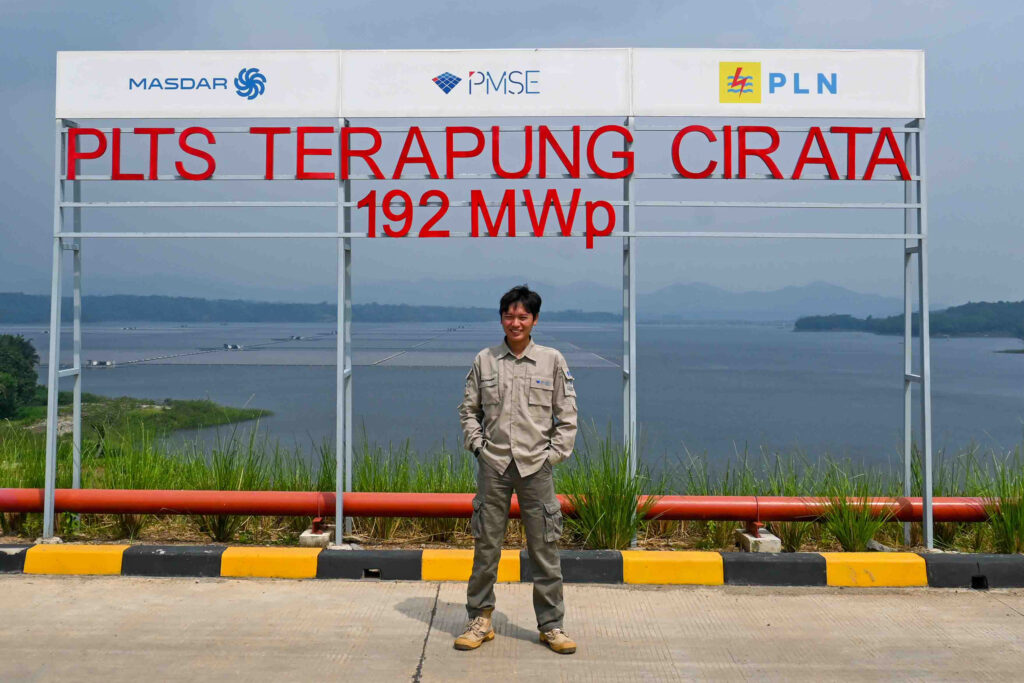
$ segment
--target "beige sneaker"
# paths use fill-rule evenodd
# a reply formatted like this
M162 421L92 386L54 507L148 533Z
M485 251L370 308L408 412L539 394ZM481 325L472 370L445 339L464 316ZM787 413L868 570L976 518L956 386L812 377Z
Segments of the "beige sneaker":
M458 650L472 650L480 647L483 643L494 639L495 635L492 625L491 615L491 611L487 611L468 622L465 632L454 640L454 648Z
M559 654L573 654L576 650L576 644L561 628L557 628L544 632L540 632L540 642L547 644L550 649Z

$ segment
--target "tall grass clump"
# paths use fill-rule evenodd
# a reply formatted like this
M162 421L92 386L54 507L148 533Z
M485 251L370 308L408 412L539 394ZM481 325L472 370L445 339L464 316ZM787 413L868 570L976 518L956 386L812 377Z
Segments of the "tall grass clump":
M1019 553L1024 551L1024 468L1024 460L1020 446L1012 454L993 464L990 482L987 493L987 507L994 549L1001 553Z
M44 480L45 464L43 456L43 442L40 434L33 434L4 420L0 425L0 488L42 488ZM0 533L19 535L23 532L28 517L27 513L0 513Z
M820 485L818 468L807 460L802 454L785 458L776 453L773 460L765 459L765 464L768 496L800 496L811 497L817 494ZM808 537L817 527L813 521L773 521L768 524L769 530L779 538L784 552L798 552L804 544Z
M397 452L393 451L390 443L386 449L378 444L371 444L364 440L360 444L353 466L353 489L357 491L378 492L395 492L410 491L413 465L409 441L404 442ZM401 518L391 517L375 517L373 518L356 518L353 522L353 529L356 533L374 538L389 540L393 538L402 522Z
M257 439L257 430L253 428L245 438L238 438L234 432L225 439L218 438L216 443L208 455L201 449L198 441L190 444L184 471L184 481L187 488L198 490L216 490L247 491L266 490L270 481L270 469L265 451L266 441ZM229 515L195 515L194 519L200 531L216 542L229 543L247 520L245 516Z
M824 515L823 524L845 551L860 552L867 550L867 545L891 518L891 513L873 514L870 504L874 498L893 494L892 485L881 474L869 470L858 472L852 463L848 461L842 464L831 462L822 482L822 495L828 500L829 506Z
M358 449L353 467L353 489L360 491L431 493L470 493L476 490L476 466L473 456L465 452L452 452L442 443L440 450L421 456L414 452L408 440L397 446L390 443L385 447L362 440ZM383 540L392 540L403 530L421 541L434 542L452 541L458 535L468 533L468 520L445 518L397 518L382 517L355 519L353 528L359 533Z
M443 443L438 451L418 461L411 475L411 490L415 492L470 493L476 491L476 464L472 455L462 451L457 453L449 450ZM417 530L428 541L449 541L457 536L469 533L469 520L454 518L417 518L415 522Z
M657 501L657 496L648 496L641 504L641 497L647 492L650 479L647 468L638 462L636 477L630 475L628 448L613 441L610 434L604 438L597 438L585 433L583 449L578 451L559 482L576 511L576 517L568 520L567 524L570 530L587 548L621 549L629 547L646 515Z
M748 452L745 447L742 453L737 453L737 463L727 462L719 471L712 471L706 455L696 456L687 451L682 480L682 489L686 495L709 496L726 496L759 495L764 484L751 464ZM696 547L702 549L724 549L733 543L734 530L740 526L736 521L716 520L712 521L701 520L688 523L689 530L697 536Z
M96 441L90 444L83 444L83 485L88 488L147 490L180 488L183 476L183 466L180 460L169 457L152 430L146 429L140 424L125 424L123 429L104 429ZM152 518L148 514L121 514L113 516L120 538L135 539Z

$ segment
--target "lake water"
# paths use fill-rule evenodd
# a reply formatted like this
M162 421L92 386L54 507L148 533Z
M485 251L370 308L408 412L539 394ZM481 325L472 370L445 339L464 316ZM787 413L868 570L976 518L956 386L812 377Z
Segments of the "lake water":
M654 464L702 452L718 463L745 449L798 449L813 457L828 453L874 463L898 462L902 441L902 339L859 333L794 333L790 322L773 324L703 323L638 326L638 409L644 459ZM187 326L123 323L84 325L84 358L118 361L113 369L86 369L83 387L88 392L153 398L208 398L223 404L265 408L275 412L259 426L284 445L304 447L333 438L335 395L333 324L191 324ZM461 442L457 414L466 372L477 350L501 340L500 326L495 324L354 324L353 329L355 434L379 443L411 441L418 451ZM933 417L936 448L956 449L971 443L1006 448L1020 443L1024 429L1024 355L995 353L1021 344L1013 339L933 339ZM543 323L535 329L535 341L562 349L576 377L581 418L601 431L621 435L621 327L613 324ZM28 336L45 359L48 343L42 326L0 326L0 332ZM70 363L70 334L64 333L62 362ZM224 350L224 344L240 344L241 350Z

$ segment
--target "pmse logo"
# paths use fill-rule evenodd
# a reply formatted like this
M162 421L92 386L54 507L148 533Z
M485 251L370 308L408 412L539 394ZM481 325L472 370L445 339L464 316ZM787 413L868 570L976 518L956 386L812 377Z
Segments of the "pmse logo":
M459 84L462 79L449 72L446 71L433 78L432 80L446 95Z
M177 76L175 77L145 77L139 78L129 77L128 90L198 91L207 90L213 91L222 90L228 93L229 83L229 77L198 76ZM233 80L236 95L252 101L265 93L267 77L257 68L243 68Z
M474 70L469 72L466 81L469 95L533 95L540 94L538 78L541 70L515 70L498 72ZM446 96L464 80L452 73L446 71L430 79Z
M757 104L762 102L763 87L761 62L719 62L719 103L734 103ZM797 95L838 95L838 77L836 72L799 73L769 72L767 94L769 98L778 92Z

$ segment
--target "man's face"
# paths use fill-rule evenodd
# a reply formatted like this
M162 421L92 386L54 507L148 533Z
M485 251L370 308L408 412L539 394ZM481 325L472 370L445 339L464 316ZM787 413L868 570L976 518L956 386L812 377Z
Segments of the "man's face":
M533 328L536 323L536 318L529 312L525 308L521 303L517 302L501 315L501 321L507 340L511 343L525 341L530 337Z

